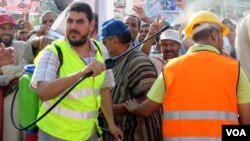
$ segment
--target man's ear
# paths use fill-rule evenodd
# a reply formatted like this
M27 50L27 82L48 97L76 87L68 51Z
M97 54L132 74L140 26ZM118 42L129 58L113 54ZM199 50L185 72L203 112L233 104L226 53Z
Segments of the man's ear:
M218 34L216 30L212 29L211 35L210 36L212 40L212 41L216 41L218 38Z
M114 38L113 41L113 43L117 44L119 41L117 37L116 36L112 37Z
M95 20L93 18L90 22L90 31L89 29L90 33L94 30L95 23Z

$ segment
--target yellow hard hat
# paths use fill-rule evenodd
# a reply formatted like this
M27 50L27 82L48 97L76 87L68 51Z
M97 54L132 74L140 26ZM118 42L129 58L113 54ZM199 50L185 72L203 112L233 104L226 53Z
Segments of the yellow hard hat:
M185 29L184 30L187 36L191 38L192 38L193 29L194 25L198 24L209 23L215 24L219 26L222 31L223 36L226 36L228 34L229 30L225 25L221 23L220 18L219 20L218 16L211 12L207 11L200 11L196 13L190 18L190 19Z

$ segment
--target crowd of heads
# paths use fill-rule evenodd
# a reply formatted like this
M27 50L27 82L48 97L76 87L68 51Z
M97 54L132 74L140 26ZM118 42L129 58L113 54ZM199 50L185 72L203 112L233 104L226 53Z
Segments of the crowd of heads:
M102 25L101 33L98 33L98 15L92 12L91 8L88 4L84 5L76 3L69 5L65 16L66 22L65 35L72 46L79 46L85 43L89 37L103 41L105 45L106 43L110 43L115 36L120 43L127 43L131 42L135 45L145 40L149 33L152 23L148 23L140 19L140 15L136 15L130 14L126 15L121 19L115 19L104 21ZM218 16L211 12L207 11L202 11L192 17L195 18L200 17L200 21L196 21L189 16L189 25L185 26L182 24L178 24L178 28L173 25L172 28L155 37L151 53L152 52L163 53L164 60L180 56L180 50L182 49L186 51L194 44L208 39L212 35L216 35L216 41L211 45L218 46L219 52L223 53L223 42L224 38L227 38L230 44L230 51L229 56L236 58L235 47L236 29L237 23L228 18L224 18L221 22L218 17ZM40 30L34 29L27 19L20 19L16 21L11 15L3 13L0 16L0 41L4 43L6 46L10 46L13 39L17 40L26 41L28 40L34 35L40 36L46 34L56 20L58 16L57 14L51 11L42 12L40 19ZM122 27L117 30L115 26L119 27L118 22L119 21L123 22L120 24L125 24L129 32L120 33L118 32L123 31ZM46 25L46 32L41 27ZM110 23L114 24L114 27L107 27L112 25ZM110 34L109 38L104 34ZM212 21L205 21L208 19L212 19ZM80 35L80 37L74 36L76 35Z

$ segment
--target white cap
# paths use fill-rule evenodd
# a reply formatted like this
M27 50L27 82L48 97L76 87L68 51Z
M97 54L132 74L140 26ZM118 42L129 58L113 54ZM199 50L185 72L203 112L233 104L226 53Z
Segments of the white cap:
M172 40L177 42L181 44L182 44L181 36L180 35L178 31L170 29L167 30L162 33L161 32L160 39L161 40Z

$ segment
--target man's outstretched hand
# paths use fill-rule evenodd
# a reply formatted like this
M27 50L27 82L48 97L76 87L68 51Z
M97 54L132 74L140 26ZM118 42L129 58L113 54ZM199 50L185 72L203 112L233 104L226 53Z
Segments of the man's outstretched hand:
M2 43L0 43L0 66L8 65L10 64L14 64L16 59L15 60L14 48L12 47L5 48L5 45Z

